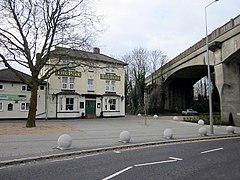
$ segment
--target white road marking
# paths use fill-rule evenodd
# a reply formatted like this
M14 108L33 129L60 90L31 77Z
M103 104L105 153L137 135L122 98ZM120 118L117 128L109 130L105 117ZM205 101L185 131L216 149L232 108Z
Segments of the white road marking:
M131 167L128 167L111 175L103 179L103 180L107 180L112 179L112 178L117 176L122 173L132 168L133 168L133 166L129 166Z
M169 159L178 160L178 161L182 161L184 159L173 157L169 157Z
M172 162L176 162L178 160L168 160L164 161L154 162L141 164L133 165L136 167L146 166L158 164L168 163Z
M210 153L208 152L213 152L225 149L223 148L216 148L218 149L214 149L201 152L201 154Z
M113 152L118 154L122 152L115 150Z
M69 158L65 159L58 159L50 161L51 162L55 162L64 161L73 160L75 158Z

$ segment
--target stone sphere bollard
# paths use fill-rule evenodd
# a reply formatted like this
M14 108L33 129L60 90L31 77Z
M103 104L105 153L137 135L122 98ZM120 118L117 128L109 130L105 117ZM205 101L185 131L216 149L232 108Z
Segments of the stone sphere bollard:
M72 137L71 136L67 134L65 134L61 135L58 139L57 144L58 142L58 148L62 150L71 148L72 142Z
M173 119L174 121L178 121L179 120L178 116L174 116Z
M202 126L204 127L200 127L198 131L201 136L207 136L207 131L206 127Z
M231 126L227 126L226 129L227 133L232 134L234 134L235 128Z
M120 134L120 141L124 143L129 143L131 138L131 136L129 132L127 131L122 131Z
M141 116L140 112L139 114L137 114L138 117L142 117Z
M204 122L201 118L198 122L198 126L199 125L203 126L204 124Z
M153 117L155 119L159 118L157 117L159 116L155 114Z
M164 138L168 139L172 139L173 137L173 133L172 129L171 129L168 128L164 130Z

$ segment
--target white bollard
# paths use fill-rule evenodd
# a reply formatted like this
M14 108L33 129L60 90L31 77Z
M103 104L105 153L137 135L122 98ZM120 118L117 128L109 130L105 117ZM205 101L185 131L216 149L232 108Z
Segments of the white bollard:
M140 112L137 116L140 117L141 117L141 116Z
M199 125L203 126L204 124L204 122L201 118L198 122L198 126Z
M120 141L124 143L129 143L131 138L131 136L129 132L127 131L122 131L120 134Z
M58 139L57 144L58 142L58 147L57 148L61 150L70 149L72 144L72 137L71 136L67 134L65 134L61 135Z
M159 116L155 114L153 117L155 119L159 118L157 117Z
M173 119L174 121L178 121L179 120L178 116L174 116Z
M235 128L231 126L227 126L226 129L227 133L230 134L234 134L235 132L234 133L235 129Z
M198 131L201 137L202 136L207 136L207 131L206 127L202 126L204 127L200 127Z
M172 139L173 137L173 133L172 129L168 128L164 130L164 138L168 139Z

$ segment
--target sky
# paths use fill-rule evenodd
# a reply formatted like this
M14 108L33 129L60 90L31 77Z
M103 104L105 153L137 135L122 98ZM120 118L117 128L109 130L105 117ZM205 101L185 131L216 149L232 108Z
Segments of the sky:
M168 56L170 60L178 55L206 36L205 26L205 7L214 0L130 0L96 0L97 13L103 14L103 23L105 27L105 32L99 36L98 36L96 44L101 50L101 53L109 55L119 59L123 56L130 53L135 49L140 47L150 50L161 50ZM220 0L207 7L208 33L209 33L228 22L230 19L240 15L240 0Z

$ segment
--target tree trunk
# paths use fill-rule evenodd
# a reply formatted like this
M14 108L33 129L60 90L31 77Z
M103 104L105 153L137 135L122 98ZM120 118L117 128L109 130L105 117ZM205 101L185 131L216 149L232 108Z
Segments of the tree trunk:
M37 84L33 84L31 88L32 88L31 91L30 105L29 110L28 117L26 125L27 128L36 127L36 123L35 122L36 118L37 104L37 92L38 88Z

